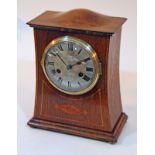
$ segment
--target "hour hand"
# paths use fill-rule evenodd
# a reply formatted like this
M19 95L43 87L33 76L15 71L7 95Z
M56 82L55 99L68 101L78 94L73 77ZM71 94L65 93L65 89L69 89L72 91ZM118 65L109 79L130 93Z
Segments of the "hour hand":
M77 64L81 64L81 62L86 62L90 60L90 57L89 57L87 58L86 58L77 62Z
M76 65L80 65L82 62L86 62L90 60L89 56L88 58L86 58L75 63L76 64L70 65L70 69L71 68Z

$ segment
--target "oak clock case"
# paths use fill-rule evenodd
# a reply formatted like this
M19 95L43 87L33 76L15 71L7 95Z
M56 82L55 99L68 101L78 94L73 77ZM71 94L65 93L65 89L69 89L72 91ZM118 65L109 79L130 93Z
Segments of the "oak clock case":
M36 92L34 112L33 116L27 124L32 127L64 133L113 143L117 142L119 136L127 120L127 115L123 112L121 100L119 76L119 58L121 34L121 28L126 19L121 17L113 17L101 14L85 9L77 9L65 12L47 11L37 17L29 22L27 24L34 28L35 49L36 57Z

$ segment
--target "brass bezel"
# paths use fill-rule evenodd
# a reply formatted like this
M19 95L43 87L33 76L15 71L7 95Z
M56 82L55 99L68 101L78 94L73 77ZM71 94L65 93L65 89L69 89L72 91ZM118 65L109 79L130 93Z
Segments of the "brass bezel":
M64 37L60 37L53 40L49 43L45 49L42 57L41 64L43 71L46 77L50 84L58 90L66 94L73 95L81 95L86 93L92 89L96 84L99 78L99 76L101 73L101 69L100 65L99 60L95 51L94 50L89 44L82 40L74 37L68 36L62 36ZM94 63L96 71L95 74L93 81L88 87L78 92L72 92L63 90L53 83L49 78L46 72L44 64L46 56L46 54L50 48L57 44L57 43L62 42L64 41L69 41L73 43L75 43L85 48L86 51L89 52L90 56Z

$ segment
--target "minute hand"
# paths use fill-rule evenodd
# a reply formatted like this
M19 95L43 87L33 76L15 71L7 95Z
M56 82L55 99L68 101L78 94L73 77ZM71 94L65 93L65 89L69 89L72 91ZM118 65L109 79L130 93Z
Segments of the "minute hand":
M57 54L57 55L61 61L66 65L64 66L67 66L63 59Z

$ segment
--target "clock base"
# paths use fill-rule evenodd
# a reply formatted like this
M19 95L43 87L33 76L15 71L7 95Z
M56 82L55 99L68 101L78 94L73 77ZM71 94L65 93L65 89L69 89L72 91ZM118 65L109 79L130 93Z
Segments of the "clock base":
M32 118L28 123L28 125L32 127L37 128L54 131L69 134L79 136L87 138L95 139L97 140L104 141L112 143L116 143L119 136L127 120L128 116L124 113L122 113L113 130L110 132L103 131L90 129L75 126L64 124L58 123L45 120L38 119L36 118Z

